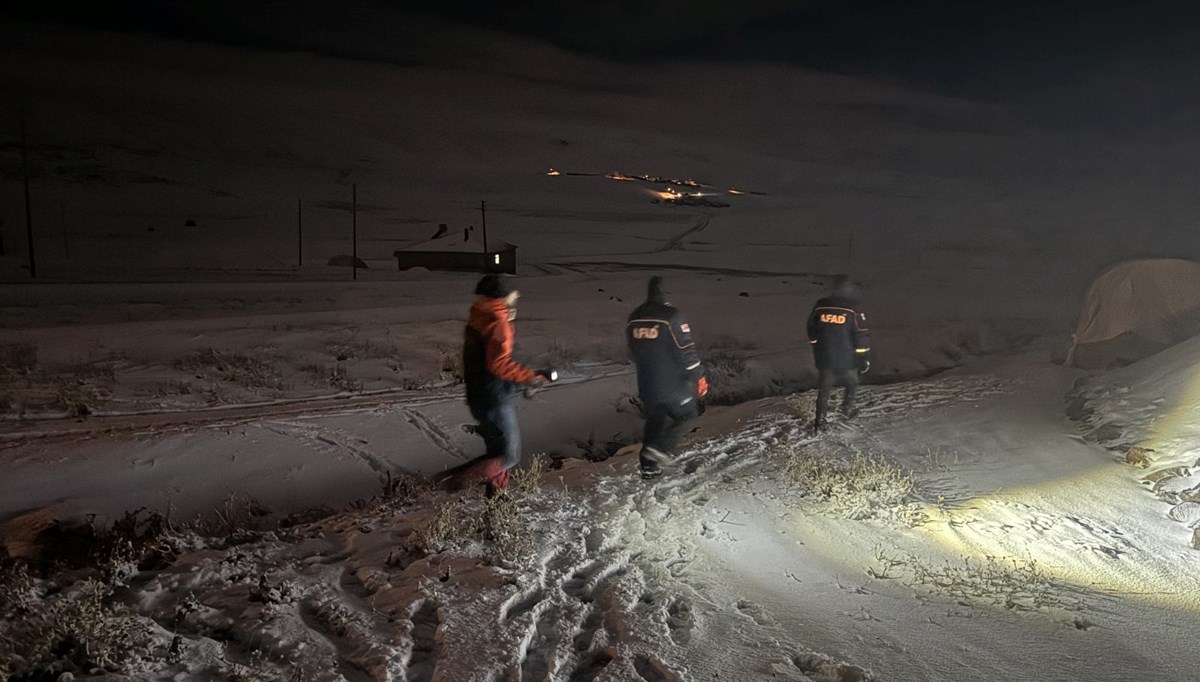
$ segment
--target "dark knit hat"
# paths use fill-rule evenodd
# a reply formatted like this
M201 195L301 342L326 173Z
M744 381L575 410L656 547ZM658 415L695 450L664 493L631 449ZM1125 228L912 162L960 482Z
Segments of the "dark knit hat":
M837 275L834 280L833 287L833 294L850 298L856 298L860 293L860 287L851 279L849 275Z
M662 284L664 279L660 276L652 276L649 280L647 290L647 301L660 303L665 302L665 295Z
M491 298L503 298L509 295L511 292L505 281L500 276L493 274L489 274L480 279L475 288L475 294Z

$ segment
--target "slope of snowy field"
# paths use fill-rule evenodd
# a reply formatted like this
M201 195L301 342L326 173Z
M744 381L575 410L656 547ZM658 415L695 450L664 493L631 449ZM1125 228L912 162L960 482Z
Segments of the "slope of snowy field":
M1152 495L1150 508L1183 525L1172 533L1176 541L1200 548L1200 391L1200 375L1195 359L1200 349L1200 339L1194 338L1124 368L1087 378L1072 391L1072 412L1082 421L1089 438L1111 449L1113 459L1127 463L1127 479L1137 482Z
M1062 411L1062 394L1077 375L1026 356L993 363L990 371L866 389L861 417L821 437L805 431L812 396L764 400L709 412L679 465L660 481L649 485L635 477L636 458L627 452L597 464L574 459L541 474L540 488L512 494L515 517L492 511L477 492L428 491L402 486L392 495L313 522L298 518L279 530L234 529L203 540L182 530L164 540L165 557L117 580L117 592L147 633L131 666L136 679L241 679L384 680L703 680L707 679L884 680L1070 680L1191 679L1199 661L1191 634L1200 618L1197 554L1175 538L1177 524L1147 509L1144 495L1106 451L1079 439ZM845 463L860 453L910 470L915 488L904 500L864 511L822 494L821 481L792 474L799 457ZM266 524L247 515L244 526Z

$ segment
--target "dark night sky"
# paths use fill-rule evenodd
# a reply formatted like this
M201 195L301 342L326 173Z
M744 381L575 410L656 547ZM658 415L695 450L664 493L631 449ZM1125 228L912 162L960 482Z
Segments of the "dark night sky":
M1194 62L1200 49L1200 3L1153 0L1017 0L982 2L975 0L740 0L658 0L591 2L564 2L556 0L480 3L449 0L426 4L423 19L467 24L545 40L570 50L622 60L644 61L675 57L714 60L760 59L840 71L897 78L937 89L980 95L1028 86L1047 87L1103 70L1158 69ZM7 18L62 22L237 43L304 49L312 46L315 32L332 33L372 13L393 18L415 4L381 0L315 1L263 3L223 0L201 3L131 0L93 4L89 10L65 9L77 3L5 4ZM286 16L294 31L273 31L266 39L255 15Z

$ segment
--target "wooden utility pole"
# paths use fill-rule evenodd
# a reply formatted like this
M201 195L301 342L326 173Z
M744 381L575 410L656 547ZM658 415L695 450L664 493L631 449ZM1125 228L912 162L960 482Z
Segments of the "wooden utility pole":
M352 264L353 280L357 280L357 221L356 217L357 211L356 184L352 184Z
M303 245L302 234L302 199L298 199L297 204L297 267L298 269L302 268Z
M68 260L70 258L70 254L68 232L67 222L65 212L65 205L60 204L61 226L64 251L64 255Z
M481 213L482 233L483 245L483 250L485 254L488 252L487 243L486 210L486 201L481 201L481 205L480 209Z
M32 224L30 190L30 182L28 164L26 125L26 116L25 105L21 106L21 155L24 180L24 192L28 250L29 266L31 278L36 278L36 263L34 237Z

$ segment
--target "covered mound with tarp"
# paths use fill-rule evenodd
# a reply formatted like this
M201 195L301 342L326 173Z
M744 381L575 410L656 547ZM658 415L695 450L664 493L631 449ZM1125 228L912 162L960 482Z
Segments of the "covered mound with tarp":
M1095 279L1085 296L1067 360L1067 365L1092 369L1103 369L1122 366L1160 351L1200 333L1200 262L1178 259L1158 258L1127 261L1111 267Z

